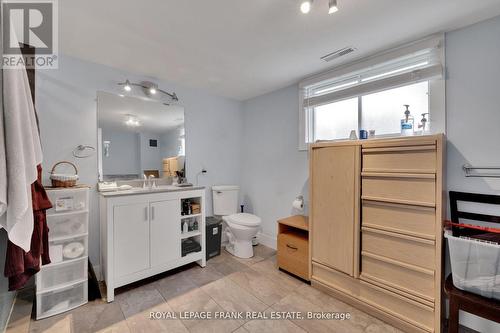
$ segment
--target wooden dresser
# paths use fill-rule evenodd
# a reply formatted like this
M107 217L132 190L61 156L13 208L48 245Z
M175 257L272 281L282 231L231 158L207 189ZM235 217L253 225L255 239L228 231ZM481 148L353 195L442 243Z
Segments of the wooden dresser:
M310 194L311 198L310 221L310 268L312 284L359 308L406 331L415 332L440 332L442 304L441 296L442 274L442 225L444 206L443 163L445 151L444 135L430 135L384 139L327 142L313 144L310 149Z

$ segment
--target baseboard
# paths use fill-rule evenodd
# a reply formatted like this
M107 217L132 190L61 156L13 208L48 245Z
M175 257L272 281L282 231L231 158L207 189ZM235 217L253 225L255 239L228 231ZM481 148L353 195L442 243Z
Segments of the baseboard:
M257 236L260 243L266 246L276 250L277 248L277 240L276 236L272 236L267 234L261 233L260 232Z

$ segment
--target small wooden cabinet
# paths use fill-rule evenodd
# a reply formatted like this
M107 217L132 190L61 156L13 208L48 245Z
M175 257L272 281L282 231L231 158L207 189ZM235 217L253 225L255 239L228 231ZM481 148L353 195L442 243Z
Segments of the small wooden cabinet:
M309 281L309 246L308 223L307 217L298 215L278 220L278 249L277 253L278 267L303 279Z
M106 192L101 194L100 205L102 272L107 288L107 302L114 301L114 289L119 287L192 262L197 262L200 266L204 267L206 263L205 248L205 192L203 188L196 189L182 189L163 192L159 190L141 193L133 192ZM201 245L201 250L182 256L182 240L191 238ZM182 200L188 200L200 206L200 212L192 215L181 215ZM182 222L193 219L197 221L198 229L182 234L181 230Z

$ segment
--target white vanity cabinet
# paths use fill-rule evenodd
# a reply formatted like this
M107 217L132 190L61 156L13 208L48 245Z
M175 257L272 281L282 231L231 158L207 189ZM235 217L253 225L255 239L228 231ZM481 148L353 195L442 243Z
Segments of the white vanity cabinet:
M205 252L205 192L203 188L185 189L163 191L154 191L141 193L124 191L120 192L102 193L100 199L101 247L102 258L101 262L103 275L107 288L107 299L110 303L114 298L114 289L133 282L195 261L202 267L206 265ZM187 237L181 231L182 220L196 218L198 229L190 233L193 239L201 245L201 251L195 252L182 256L181 246L182 240ZM200 204L201 213L191 216L185 216L181 214L183 200L189 200Z
M150 268L150 223L148 215L149 205L146 201L146 203L139 203L119 205L113 206L113 232L114 266L115 278L128 275L145 270Z

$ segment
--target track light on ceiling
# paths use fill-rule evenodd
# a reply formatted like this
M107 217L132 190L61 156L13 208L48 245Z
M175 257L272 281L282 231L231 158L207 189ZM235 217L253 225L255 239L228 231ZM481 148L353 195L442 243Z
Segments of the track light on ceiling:
M303 0L305 1L301 1L300 8L301 12L304 14L308 14L310 11L312 7L313 0ZM328 3L328 14L332 14L338 11L339 9L337 4L337 0L329 0Z
M300 8L301 12L305 14L309 13L311 8L312 2L312 0L306 0L301 3Z
M142 88L145 94L149 96L151 95L155 95L159 92L168 96L174 101L178 101L178 98L175 92L171 93L169 93L161 89L159 89L157 84L152 82L147 81L139 83L135 83L131 82L127 79L125 82L121 82L117 84L120 86L123 86L123 90L127 92L133 91L132 90L132 86L134 86Z
M328 13L331 14L332 14L338 11L337 0L329 0L329 8Z

